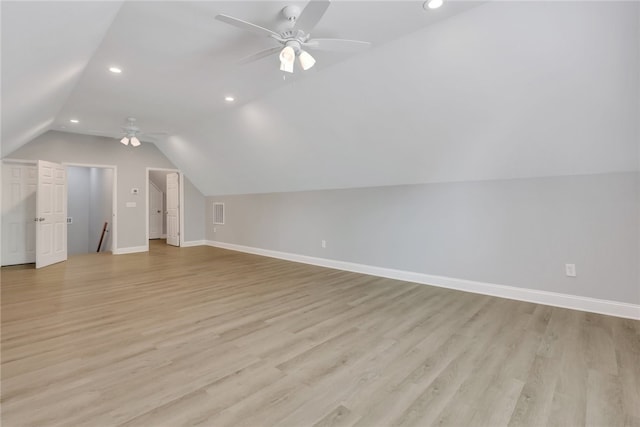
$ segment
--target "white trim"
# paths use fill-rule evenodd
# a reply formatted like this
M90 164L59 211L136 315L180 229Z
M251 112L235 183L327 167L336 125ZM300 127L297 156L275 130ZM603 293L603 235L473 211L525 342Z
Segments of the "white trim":
M143 252L147 252L149 247L145 246L137 246L135 247L118 248L112 253L115 255L129 254Z
M37 160L32 160L16 159L12 159L8 158L6 159L2 159L2 162L10 163L15 164L22 164L33 165L37 165Z
M109 231L111 234L111 251L114 255L118 252L117 245L117 181L118 169L117 165L112 165L90 164L82 163L65 162L61 163L66 167L70 166L73 167L96 168L113 169L112 208L112 219Z
M167 237L167 235L165 234L161 234L160 239L166 239Z
M186 247L201 246L207 245L207 241L203 240L198 240L196 241L189 241L183 242L182 247Z
M511 299L589 312L640 320L640 305L631 304L620 302L524 288L494 284L400 270L295 254L245 246L217 241L207 240L205 244L209 246L232 250L319 266L422 284Z
M84 163L64 162L61 163L65 166L77 167L94 168L112 168L114 169L118 167L115 165L94 164Z
M185 238L184 223L184 216L185 218L184 209L185 204L184 201L184 174L178 170L179 176L179 204L180 202L179 211L180 216L179 221L180 233L179 246L182 247Z

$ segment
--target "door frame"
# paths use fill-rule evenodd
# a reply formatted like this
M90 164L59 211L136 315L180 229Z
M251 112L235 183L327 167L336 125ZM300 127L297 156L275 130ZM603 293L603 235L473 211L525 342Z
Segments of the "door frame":
M117 165L108 165L92 164L78 163L65 162L61 163L66 167L79 167L94 168L113 169L112 196L112 221L110 231L111 229L111 249L112 255L117 247Z
M145 195L145 203L146 207L145 222L146 223L145 240L146 251L149 252L149 173L151 170L172 173L178 173L179 177L179 217L180 247L184 247L184 174L178 169L163 168L147 167L146 170Z

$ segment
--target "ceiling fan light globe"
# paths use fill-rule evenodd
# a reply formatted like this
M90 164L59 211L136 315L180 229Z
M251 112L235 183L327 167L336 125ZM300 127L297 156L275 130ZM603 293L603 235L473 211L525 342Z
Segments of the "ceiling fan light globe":
M303 70L307 70L314 66L316 62L314 58L307 52L305 51L301 51L299 58L300 64Z
M134 136L134 137L131 138L131 144L133 147L137 147L141 145L141 143L138 139L138 138Z
M126 137L123 137L120 141L122 144L127 145L129 144L129 138L125 136Z
M279 58L281 62L280 66L280 70L286 72L293 73L293 67L296 55L294 49L290 46L285 46L280 53Z
M443 4L443 0L428 0L424 2L423 7L426 9L436 9L442 6Z

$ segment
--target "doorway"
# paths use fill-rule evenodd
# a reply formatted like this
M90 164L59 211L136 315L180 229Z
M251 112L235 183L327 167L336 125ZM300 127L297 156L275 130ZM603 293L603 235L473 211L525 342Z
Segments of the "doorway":
M184 231L184 177L179 170L171 169L147 168L146 231L147 250L149 250L150 240L154 240L154 247L158 244L165 244L175 246L182 246Z
M67 234L68 254L72 255L102 252L112 252L113 248L114 224L114 188L115 171L112 167L89 165L67 165L68 206L67 215Z
M2 266L9 265L35 263L37 268L66 260L68 251L68 235L69 225L73 223L73 216L68 214L68 168L77 166L94 169L94 174L104 173L111 176L111 180L105 180L105 186L112 189L110 196L101 204L105 206L104 222L109 222L109 239L101 244L101 251L117 248L116 235L117 166L108 165L60 164L44 161L30 161L5 158L2 162L2 226L4 232L2 236ZM88 182L93 182L89 176ZM80 216L83 211L77 211Z

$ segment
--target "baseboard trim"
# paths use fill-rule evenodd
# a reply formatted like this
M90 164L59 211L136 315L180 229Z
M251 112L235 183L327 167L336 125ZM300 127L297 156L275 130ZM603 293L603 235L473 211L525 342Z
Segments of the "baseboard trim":
M186 247L201 246L206 245L206 241L204 240L198 240L196 241L186 241L181 243L181 247Z
M127 254L143 252L147 252L148 250L148 246L136 246L138 247L133 247L117 248L113 250L113 254L116 255Z
M559 307L625 318L640 320L640 305L573 295L488 283L386 268L322 258L264 249L210 240L205 240L204 244L215 247L302 263L335 269L428 285L486 295Z

